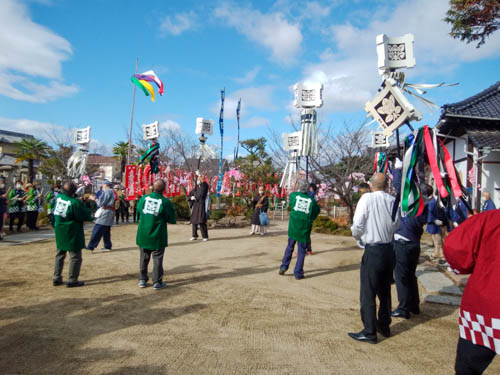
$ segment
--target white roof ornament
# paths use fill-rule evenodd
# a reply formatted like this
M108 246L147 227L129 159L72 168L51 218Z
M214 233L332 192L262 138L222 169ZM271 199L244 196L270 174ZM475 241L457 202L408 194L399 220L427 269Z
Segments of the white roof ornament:
M302 147L302 134L301 130L296 132L290 133L284 133L282 134L284 146L285 151L300 151Z
M384 81L385 87L380 91L379 91L373 100L366 103L365 110L378 122L382 129L384 135L389 136L404 123L415 120L420 121L422 116L406 98L396 84L392 79L389 79Z
M323 103L322 96L323 84L319 83L311 83L306 82L302 83L298 83L294 85L295 97L294 102L294 106L298 108L317 108L321 107Z
M372 147L375 148L388 148L390 145L389 140L389 136L383 134L383 132L373 132L372 135Z
M196 118L196 125L195 134L199 134L212 135L214 126L213 125L213 120L205 119L201 117L197 117L199 118Z
M79 129L75 129L74 136L74 143L76 144L80 144L84 145L89 143L90 141L90 132L91 128L89 125L87 128Z
M159 123L160 122L156 121L154 123L142 125L143 133L143 139L146 140L151 140L159 138Z
M378 63L379 73L382 74L386 73L387 71L404 68L413 68L416 64L413 52L414 38L413 34L406 34L400 37L389 37L383 33L376 36Z

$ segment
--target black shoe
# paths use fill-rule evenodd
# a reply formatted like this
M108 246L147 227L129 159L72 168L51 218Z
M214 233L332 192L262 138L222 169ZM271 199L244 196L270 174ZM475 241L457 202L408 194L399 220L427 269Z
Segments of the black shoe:
M287 270L288 269L280 269L279 271L279 275L284 275Z
M53 280L53 286L59 286L63 284L63 281L61 280Z
M78 281L76 282L68 282L67 285L68 288L79 287L80 287L84 286L84 282L82 281Z
M297 280L301 280L305 278L302 274L301 276L295 276L296 281Z
M419 315L420 313L420 308L418 307L412 310L410 310L411 313L415 315Z
M398 310L395 310L391 312L391 316L397 318L403 318L408 319L410 318L410 314L408 313L404 313Z
M353 332L348 333L349 336L355 340L372 344L376 344L377 343L377 339L375 335L373 337L372 335L368 336L363 333L363 331L362 331L358 333L351 333Z
M89 251L93 252L94 248L91 248L87 246L86 248L85 246L85 250L89 250Z
M378 324L376 324L377 333L378 331L382 336L387 338L391 336L390 327L388 326L384 327Z

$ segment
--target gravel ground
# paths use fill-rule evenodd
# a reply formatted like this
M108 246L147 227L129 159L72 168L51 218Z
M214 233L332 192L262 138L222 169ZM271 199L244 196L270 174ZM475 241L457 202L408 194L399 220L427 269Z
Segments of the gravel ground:
M356 342L347 336L348 331L359 331L362 327L359 314L359 264L362 253L351 238L313 234L313 256L306 257L306 279L297 282L290 271L284 277L277 274L286 241L286 223L276 222L270 227L268 236L248 236L248 228L212 230L208 242L189 242L190 226L182 224L169 227L169 246L166 251L165 264L167 288L160 291L137 288L139 255L135 242L136 225L119 226L112 229L113 252L105 253L84 251L81 278L87 285L82 288L53 287L51 281L56 242L50 241L0 248L0 374L312 374L452 374L458 335L457 308L449 306L421 304L422 314L409 320L394 320L391 327L393 336L374 345ZM495 359L486 374L500 374L500 361Z

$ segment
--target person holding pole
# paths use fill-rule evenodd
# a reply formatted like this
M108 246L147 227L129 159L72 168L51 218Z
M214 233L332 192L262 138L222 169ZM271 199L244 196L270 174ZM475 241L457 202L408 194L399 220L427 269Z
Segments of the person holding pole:
M291 209L288 228L288 244L285 251L279 271L279 275L284 275L289 267L296 242L298 242L298 254L294 272L295 279L299 280L304 278L304 272L303 267L307 244L310 240L313 222L320 213L320 209L316 201L307 194L308 188L308 184L305 180L300 182L298 191L290 194L290 205Z
M148 275L148 265L152 256L154 265L153 274L153 290L160 290L167 286L163 281L163 263L164 251L168 244L167 223L176 224L176 215L175 210L171 202L162 195L165 188L165 184L163 180L158 180L154 182L153 193L143 196L137 204L137 210L140 214L138 227L137 231L136 242L140 249L140 274L139 287L143 288L147 287Z
M398 220L392 221L392 214L395 198L385 192L387 185L387 177L381 173L375 173L370 180L371 192L363 194L357 205L351 229L353 237L357 240L359 246L365 249L361 262L360 273L360 291L361 317L364 329L357 333L351 332L347 334L355 340L373 344L377 344L377 330L385 337L390 337L391 309L391 285L395 258L393 248L393 236L398 226ZM380 302L377 320L376 303L377 296Z
M62 272L66 255L69 251L70 262L69 267L69 276L67 288L84 286L84 282L78 280L82 262L82 254L81 250L85 247L84 229L83 225L85 221L92 221L93 218L89 211L80 200L75 198L77 187L75 183L71 182L66 182L63 186L63 190L58 194L53 211L55 223L54 225L57 250L55 261L53 279L53 286L58 286L63 284Z

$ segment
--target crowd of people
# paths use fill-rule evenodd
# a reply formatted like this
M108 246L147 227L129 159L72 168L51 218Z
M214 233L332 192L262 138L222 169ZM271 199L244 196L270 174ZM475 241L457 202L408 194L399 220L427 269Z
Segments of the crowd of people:
M54 184L46 193L38 182L29 183L24 183L18 180L14 183L13 187L7 188L5 179L0 176L0 240L4 238L6 234L3 230L5 224L7 224L9 233L21 233L26 229L30 231L40 230L39 225L40 214L45 212L48 218L48 223L53 227L55 222L53 212L56 199L61 189L61 183ZM113 191L115 199L113 203L114 208L113 212L115 223L119 224L121 218L121 223L128 223L130 219L130 208L134 206L136 201L129 202L125 198L122 187L117 184ZM84 194L84 185L77 186L78 195L85 207L93 214L98 208L94 200L90 198L92 194ZM100 195L101 189L97 194ZM133 220L135 223L135 216Z
M391 336L390 324L393 318L410 319L412 315L420 314L419 292L416 271L420 255L420 241L425 224L432 237L435 247L433 257L440 263L449 262L450 270L463 274L471 274L464 292L459 313L459 337L455 366L456 374L482 374L496 354L500 354L500 343L498 339L500 330L500 300L498 292L500 288L500 214L487 192L483 192L484 202L481 213L476 214L464 209L466 203L462 202L454 209L440 206L436 196L432 197L432 187L428 185L424 189L428 194L428 203L422 214L415 216L394 215L397 204L395 197L387 192L388 177L381 173L375 173L370 180L370 192L363 194L357 205L351 229L353 236L364 251L360 268L360 310L363 327L361 331L347 333L352 339L373 344L377 344L377 333L387 338ZM395 193L399 194L401 186L401 163L396 161L393 177ZM397 308L391 311L391 282L395 281L398 300ZM444 241L442 236L449 232Z
M377 333L387 338L391 336L390 326L393 318L409 319L420 312L419 290L416 271L420 256L420 242L425 228L432 237L434 244L433 259L457 272L472 274L465 290L460 311L460 337L457 348L456 369L458 374L481 373L500 350L498 341L500 301L497 294L500 287L500 246L500 214L487 192L483 193L482 213L476 215L459 205L453 209L442 207L430 185L425 186L428 197L423 213L417 216L400 216L395 197L401 192L401 165L397 160L393 172L394 194L388 192L388 177L382 173L375 173L357 205L351 231L359 247L364 249L360 269L360 308L363 330L347 334L354 340L377 344ZM166 183L158 179L138 201L126 202L120 188L114 189L108 180L96 194L79 194L79 187L72 182L54 186L45 196L36 184L17 185L5 192L5 182L0 180L0 206L3 210L2 219L8 214L11 230L16 219L20 231L26 215L27 227L36 231L37 215L44 199L49 218L55 229L57 251L55 258L53 286L63 285L62 270L67 253L69 253L69 267L67 287L79 287L85 285L79 278L82 261L82 249L93 251L103 239L103 251L112 251L111 226L121 218L123 223L129 220L128 209L133 207L133 220L138 222L136 240L140 255L139 288L149 287L148 265L153 258L152 286L155 291L165 288L163 262L165 249L168 245L167 223L176 224L176 214L173 204L163 194ZM289 270L296 243L298 251L293 274L296 280L305 279L304 262L307 254L312 254L311 234L313 223L321 210L315 198L316 186L299 180L297 191L289 195L290 216L288 226L288 239L278 274L283 275ZM187 197L191 211L192 241L197 240L199 228L203 242L209 239L207 223L210 216L210 197L209 188L203 177L198 176L196 186ZM251 203L253 210L250 235L265 235L268 222L267 213L270 204L264 187L260 186ZM89 242L85 243L83 223L95 221ZM392 311L391 286L395 281L398 300L397 307Z

